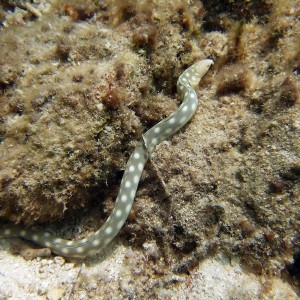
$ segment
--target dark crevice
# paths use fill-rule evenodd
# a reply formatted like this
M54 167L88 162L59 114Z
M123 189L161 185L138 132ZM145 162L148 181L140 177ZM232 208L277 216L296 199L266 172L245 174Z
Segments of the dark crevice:
M287 267L287 269L290 275L294 278L300 283L300 251L296 253L293 258L293 263Z
M263 0L264 1L256 0L252 1L228 0L202 0L202 2L206 11L206 15L204 19L204 24L203 29L206 31L213 31L217 30L221 31L225 31L228 25L228 20L230 19L235 21L239 21L243 19L247 22L256 17L260 23L266 23L268 20L268 16L271 10L271 5L269 1Z

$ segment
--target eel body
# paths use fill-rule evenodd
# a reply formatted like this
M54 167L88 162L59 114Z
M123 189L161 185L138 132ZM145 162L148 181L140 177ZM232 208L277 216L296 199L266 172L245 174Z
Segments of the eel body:
M177 82L177 89L179 96L184 100L177 110L144 133L142 141L135 148L128 161L124 172L114 208L108 218L99 230L88 237L77 241L67 240L54 236L47 232L38 231L31 228L25 228L15 227L4 229L0 229L0 238L11 237L18 237L32 241L44 247L50 248L52 252L65 257L82 257L96 253L113 240L120 230L125 222L130 212L136 193L142 172L149 156L158 144L173 134L185 125L191 118L196 110L198 102L197 95L194 88L205 74L213 63L212 59L205 59L195 63L181 74Z

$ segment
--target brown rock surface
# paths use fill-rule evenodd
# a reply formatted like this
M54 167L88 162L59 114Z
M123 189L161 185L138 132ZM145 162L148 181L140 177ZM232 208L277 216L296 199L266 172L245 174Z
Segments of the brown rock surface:
M92 217L96 206L103 208L105 215L111 209L125 163L136 142L140 140L142 132L172 112L180 101L176 99L176 80L183 70L196 60L208 57L214 59L215 65L196 90L199 96L199 108L194 118L180 133L158 146L142 179L133 211L122 235L131 246L138 247L151 240L156 240L163 261L153 257L153 263L179 274L188 274L205 255L221 251L239 258L259 274L283 274L299 250L300 242L300 96L300 22L300 1L245 1L243 8L238 1L210 1L125 1L109 1L70 3L58 1L45 10L41 19L34 19L27 10L10 12L15 1L2 7L0 17L3 26L0 31L0 217L2 224L19 223L29 225L54 221L66 215L65 227L71 216L80 216L82 208L91 207L89 213ZM100 223L88 221L84 223L85 231L96 230Z

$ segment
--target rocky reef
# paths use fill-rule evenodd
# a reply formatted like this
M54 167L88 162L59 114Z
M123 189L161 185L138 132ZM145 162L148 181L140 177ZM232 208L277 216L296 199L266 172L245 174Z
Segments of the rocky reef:
M119 238L125 246L144 251L147 258L141 268L144 276L188 275L206 256L221 253L238 260L256 274L293 278L295 285L299 284L300 213L299 209L300 199L300 1L218 1L121 0L105 1L18 1L4 0L0 7L0 215L1 227L19 224L26 226L53 224L52 230L67 238L79 238L97 229L112 209L126 161L142 133L175 110L180 100L176 94L176 82L179 75L196 60L210 58L216 62L198 88L199 108L191 122L174 137L158 146L144 172L132 213ZM154 299L157 295L155 286L139 287L139 296L145 298L150 289ZM134 273L134 266L131 278L139 278L142 273Z

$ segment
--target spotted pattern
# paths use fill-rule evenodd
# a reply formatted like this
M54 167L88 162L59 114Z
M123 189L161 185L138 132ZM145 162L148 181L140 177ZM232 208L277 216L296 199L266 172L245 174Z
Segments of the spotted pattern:
M176 111L143 134L143 140L134 150L127 163L116 200L115 206L107 220L99 230L87 238L75 241L66 240L53 236L47 232L36 231L33 229L26 229L18 227L14 227L5 229L0 229L0 238L17 236L34 242L44 247L50 248L56 254L68 257L81 257L94 254L111 242L113 238L117 235L125 222L130 212L136 193L142 172L149 156L154 150L157 145L183 127L191 118L196 110L198 102L197 96L194 88L205 74L213 63L211 59L205 59L197 62L187 69L179 78L177 84L177 89L180 97L183 98L183 102Z

